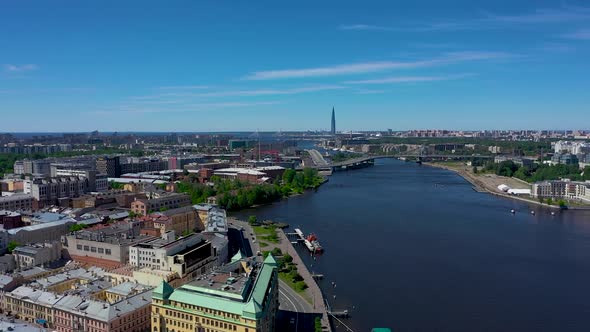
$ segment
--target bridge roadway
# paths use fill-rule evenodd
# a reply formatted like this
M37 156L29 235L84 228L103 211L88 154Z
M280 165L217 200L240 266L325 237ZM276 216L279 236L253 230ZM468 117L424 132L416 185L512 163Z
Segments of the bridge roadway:
M493 156L485 156L477 155L479 156L467 155L426 155L414 155L409 154L405 155L384 155L366 156L345 160L341 162L335 163L327 163L324 165L320 165L310 166L313 168L336 168L364 163L377 159L390 158L410 158L433 159L466 159L475 157L476 158L493 158Z
M314 149L308 149L310 150L306 150L310 155L314 164L318 167L324 167L328 166L328 163L321 154L318 150Z

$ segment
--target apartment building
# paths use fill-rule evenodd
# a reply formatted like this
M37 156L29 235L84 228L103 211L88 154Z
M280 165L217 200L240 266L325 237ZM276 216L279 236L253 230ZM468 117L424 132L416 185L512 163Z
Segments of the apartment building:
M8 196L0 196L0 210L19 211L29 211L33 210L33 201L34 197L30 194L16 194Z
M590 203L590 181L585 182L564 180L557 180L553 181L546 181L538 182L533 184L532 195L534 197L558 199L564 198L571 200L576 200Z
M40 207L52 205L57 205L61 199L66 199L78 197L89 191L89 183L87 178L83 177L73 177L41 178L31 179L25 180L24 190L25 194L31 194L36 201L38 201Z
M91 229L87 229L65 236L63 244L69 255L73 260L84 263L106 268L112 268L121 266L128 263L129 257L129 247L154 238L154 236L140 235L140 222L121 222L116 224L106 226L102 225L98 225Z
M191 201L189 196L184 193L168 193L170 194L165 194L157 198L147 199L136 199L131 205L131 210L137 214L145 216L150 213L166 209L172 209L190 205Z
M174 240L174 231L167 234L172 234L172 238L168 237L154 239L140 243L130 247L129 256L129 264L138 267L146 267L157 270L176 272L179 278L183 278L186 276L195 277L211 270L216 264L217 259L214 257L214 253L211 244L203 238L201 234L193 234Z
M153 222L153 227L160 230L161 235L167 233L165 232L173 231L178 235L194 232L197 229L202 230L197 222L198 215L195 209L191 206L184 206L182 207L176 208L159 212L152 213L150 216L154 217Z
M62 255L61 256L62 247L60 241L52 241L43 243L19 246L14 249L12 253L15 258L17 268L22 269L28 268L30 267L43 265L61 259Z

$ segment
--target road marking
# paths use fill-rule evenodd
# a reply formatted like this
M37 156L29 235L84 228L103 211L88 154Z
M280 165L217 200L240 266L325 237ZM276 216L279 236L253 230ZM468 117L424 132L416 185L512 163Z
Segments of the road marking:
M282 288L280 284L279 288L281 288L287 292L295 302L297 302L301 308L302 309L301 311L303 312L312 311L314 310L306 310L306 308L310 305L307 305L301 304L305 302L301 302L301 296L295 293L290 288L286 288L289 286L282 285Z
M285 298L292 304L296 311L295 310L296 314L296 332L297 332L298 326L299 311L298 311L296 306L292 300L280 289L280 285L279 288L279 292L282 293Z

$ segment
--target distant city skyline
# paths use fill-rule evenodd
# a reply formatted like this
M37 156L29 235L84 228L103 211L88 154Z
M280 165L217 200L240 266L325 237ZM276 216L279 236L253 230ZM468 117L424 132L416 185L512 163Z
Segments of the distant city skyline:
M92 131L153 132L285 131L332 130L326 118L333 106L338 109L338 131L434 129L464 130L507 129L556 130L588 128L590 66L590 7L586 1L533 1L476 3L462 0L451 5L438 1L417 1L410 3L338 1L316 2L304 1L289 5L266 1L253 3L187 2L148 3L136 1L105 3L83 3L71 1L30 5L17 2L0 3L0 26L5 46L0 54L0 132L87 132Z

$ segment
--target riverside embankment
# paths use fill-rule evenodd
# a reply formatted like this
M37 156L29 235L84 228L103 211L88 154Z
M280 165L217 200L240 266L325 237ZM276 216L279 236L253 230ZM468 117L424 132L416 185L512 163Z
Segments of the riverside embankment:
M497 186L504 184L515 189L531 189L531 184L516 178L499 176L494 174L475 174L463 165L449 165L433 162L426 162L422 165L453 171L470 183L476 191L488 193L497 196L512 199L553 209L559 209L560 207L556 205L551 205L539 202L539 201L529 197L523 197L506 193L499 190Z

